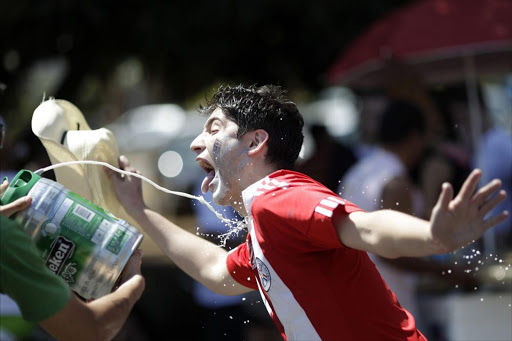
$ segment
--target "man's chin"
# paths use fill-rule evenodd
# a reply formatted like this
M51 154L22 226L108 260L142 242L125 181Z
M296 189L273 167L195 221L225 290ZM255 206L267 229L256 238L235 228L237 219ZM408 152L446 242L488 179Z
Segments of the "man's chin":
M226 195L223 194L225 193L219 193L219 191L212 191L212 200L216 205L225 206L229 206L229 202Z

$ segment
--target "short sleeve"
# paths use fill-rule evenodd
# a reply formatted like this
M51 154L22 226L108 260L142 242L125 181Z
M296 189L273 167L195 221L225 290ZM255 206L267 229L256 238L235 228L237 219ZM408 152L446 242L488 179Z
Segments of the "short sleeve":
M261 196L254 201L253 208L253 216L257 217L259 226L272 228L274 235L279 233L281 238L287 240L287 245L300 252L312 252L340 248L344 247L339 238L334 222L343 219L353 212L362 210L355 205L337 196L329 190L315 186L309 187L305 186L297 188L278 189Z
M229 252L226 262L227 262L227 267L229 272L234 279L241 284L252 289L257 290L257 285L255 277L255 274L252 269L250 263L250 254L248 248L248 244L249 243L245 242Z
M71 291L66 282L48 269L39 255L30 237L11 220L4 218L0 220L1 225L0 246L0 290L11 297L19 305L23 318L29 321L40 321L53 315L62 309L70 299Z

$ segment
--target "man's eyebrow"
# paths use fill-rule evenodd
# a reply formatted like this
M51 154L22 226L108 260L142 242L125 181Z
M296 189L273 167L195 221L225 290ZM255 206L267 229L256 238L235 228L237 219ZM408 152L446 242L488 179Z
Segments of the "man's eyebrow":
M215 121L220 120L220 118L215 116L210 116L206 122L205 121L204 127L207 128Z

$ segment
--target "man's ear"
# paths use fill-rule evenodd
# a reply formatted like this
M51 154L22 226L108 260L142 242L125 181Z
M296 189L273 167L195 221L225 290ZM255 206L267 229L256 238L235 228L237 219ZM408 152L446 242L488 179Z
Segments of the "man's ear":
M257 153L261 151L265 147L269 137L268 133L263 129L257 129L250 133L252 137L249 142L249 155L252 155Z

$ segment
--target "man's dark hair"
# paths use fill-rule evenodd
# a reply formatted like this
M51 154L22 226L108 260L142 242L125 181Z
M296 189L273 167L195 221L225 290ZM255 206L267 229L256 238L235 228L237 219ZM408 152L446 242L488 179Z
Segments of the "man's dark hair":
M240 85L235 87L227 86L221 86L213 96L207 101L205 106L201 106L199 111L208 117L215 109L220 108L227 117L238 125L237 138L242 137L245 133L259 129L264 129L269 135L266 162L276 164L279 169L293 169L301 149L304 137L302 131L304 123L303 119L295 104L285 96L285 91L278 86L268 85L259 87L255 85L244 87Z
M424 136L426 132L426 124L424 115L421 109L417 106L407 101L399 100L395 100L388 105L382 114L378 130L378 142L385 144L393 144L401 142L411 133L416 132Z

